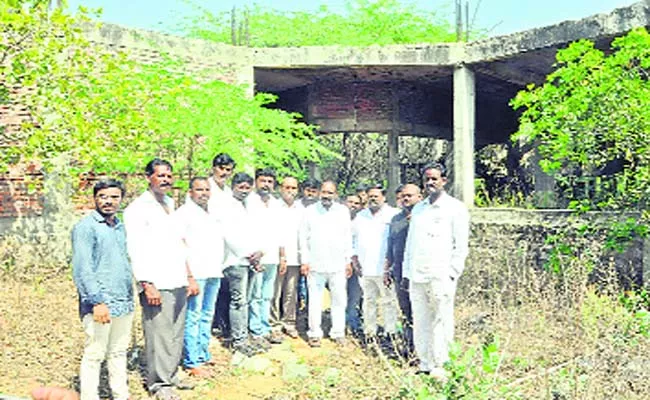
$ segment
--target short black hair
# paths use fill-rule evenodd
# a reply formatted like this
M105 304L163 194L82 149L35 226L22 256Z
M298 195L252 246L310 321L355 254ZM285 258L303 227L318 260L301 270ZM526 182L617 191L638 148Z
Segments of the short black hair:
M430 162L432 163L428 163L422 168L421 173L421 175L424 176L425 172L429 170L434 169L440 171L441 177L447 178L447 169L443 163L441 162Z
M256 179L263 176L266 177L271 177L275 180L277 181L276 176L275 170L271 168L267 167L263 168L260 168L255 171L255 179Z
M244 172L239 172L234 175L231 182L231 186L233 187L241 183L245 182L251 185L252 186L254 182L253 178L248 174Z
M322 189L322 185L323 186L328 183L333 185L335 189L335 190L338 194L338 183L331 179L325 179L321 184L320 188Z
M208 181L208 178L203 176L196 176L192 178L191 178L189 182L189 189L192 189L194 182L199 181Z
M373 189L376 189L381 191L382 195L385 196L386 194L386 190L382 184L375 184L371 186L366 190L369 191Z
M356 193L362 192L366 192L369 190L369 186L368 185L363 183L360 183L356 185L355 188Z
M215 167L217 166L232 165L234 170L236 163L232 157L229 154L225 153L219 153L213 158L212 162L212 166Z
M400 184L395 190L395 194L397 194L401 192L404 188L405 184Z
M170 171L174 171L173 170L172 164L168 161L163 159L158 158L154 158L146 164L145 169L145 173L147 177L149 177L154 173L155 169L155 167L163 165L163 166L167 166L170 170Z
M302 182L301 187L302 190L309 188L312 189L320 189L321 183L316 179L312 178L308 178Z
M108 179L104 179L99 181L94 185L93 190L93 197L95 197L99 191L104 189L111 188L116 188L120 189L122 198L126 193L124 185L121 181L114 179L110 178Z

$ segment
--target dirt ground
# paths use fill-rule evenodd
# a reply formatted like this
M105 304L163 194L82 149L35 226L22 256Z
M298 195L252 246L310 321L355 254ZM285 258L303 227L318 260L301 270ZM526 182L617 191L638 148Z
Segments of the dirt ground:
M327 398L380 398L397 389L388 378L372 384L365 382L364 374L371 370L377 370L379 359L367 357L355 343L351 342L344 347L338 346L328 340L323 340L323 348L311 349L304 339L286 339L282 345L274 346L270 352L241 362L233 359L229 351L217 340L213 340L212 351L217 365L212 368L213 378L193 382L197 384L194 390L180 393L184 399L252 399ZM77 295L73 284L69 278L61 277L34 283L22 283L4 280L0 284L0 343L3 350L0 362L0 399L4 396L29 397L29 392L37 386L50 385L78 388L78 370L82 354L84 337L77 311ZM134 399L148 398L142 385L137 351L143 346L138 308L132 348L129 358L129 385ZM103 390L103 398L109 398L109 391ZM394 368L385 360L392 373ZM102 380L105 387L107 380L105 375Z
M456 310L456 335L461 353L449 368L454 377L445 388L433 387L436 393L426 392L432 388L430 380L415 375L414 368L381 356L367 356L353 340L341 347L325 339L322 348L312 350L303 339L287 340L266 354L243 360L237 359L215 339L211 350L217 364L212 368L213 378L195 381L197 388L181 393L183 399L421 399L429 398L470 399L622 399L647 400L650 396L650 313L642 309L633 314L615 297L599 295L588 288L580 302L574 305L558 305L557 296L528 294L529 299L516 306L500 307L464 299L465 294L459 293ZM49 385L76 388L84 338L77 311L77 294L68 274L27 283L4 279L0 280L0 399L10 396L27 397L34 386ZM139 351L143 343L140 325L140 310L136 310L134 338L129 359L129 383L133 400L149 398L141 384ZM104 389L102 399L109 399L109 391ZM444 389L446 394L439 397L438 392Z

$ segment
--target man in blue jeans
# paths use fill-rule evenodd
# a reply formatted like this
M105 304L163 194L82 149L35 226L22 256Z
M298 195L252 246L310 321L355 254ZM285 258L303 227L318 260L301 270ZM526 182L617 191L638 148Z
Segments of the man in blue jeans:
M274 296L276 276L279 268L281 273L285 273L287 267L284 244L283 211L281 201L272 196L276 181L276 174L270 167L256 170L255 179L255 185L256 193L250 195L247 201L247 207L262 247L263 256L260 262L260 268L251 276L250 289L249 312L249 327L253 344L267 350L271 344L277 344L282 342L283 338L280 332L272 332L270 319L271 305Z
M185 248L186 263L190 278L195 280L199 289L199 293L188 298L184 337L183 366L190 375L198 377L207 377L211 374L201 366L210 362L211 358L209 347L211 335L211 327L215 309L215 304L221 281L222 270L226 241L226 233L222 225L218 223L214 215L208 212L208 203L211 196L211 188L208 179L204 177L195 177L190 182L189 200L173 214Z

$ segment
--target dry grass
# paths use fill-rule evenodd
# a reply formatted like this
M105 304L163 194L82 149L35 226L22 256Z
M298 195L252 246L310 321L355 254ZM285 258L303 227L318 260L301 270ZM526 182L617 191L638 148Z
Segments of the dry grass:
M216 340L212 349L219 364L214 369L215 378L201 382L196 389L182 394L184 399L245 398L300 399L315 398L352 399L425 398L423 390L439 389L450 398L484 399L650 399L650 320L621 304L615 275L601 274L598 289L589 285L589 271L580 259L567 259L562 277L531 266L536 264L529 242L519 241L503 236L497 240L502 246L498 249L483 247L477 240L458 291L456 335L463 351L478 349L473 359L455 362L450 369L465 372L465 397L449 393L450 387L434 388L431 383L415 376L413 370L382 358L366 356L353 342L341 348L325 340L322 349L310 349L302 339L289 341L268 353L269 366L261 373L230 365L231 355ZM0 393L25 397L34 386L42 384L75 387L83 343L83 334L77 314L77 295L68 274L41 280L20 281L4 277L0 284L0 344L3 350L0 362ZM147 398L136 367L129 375L133 398ZM495 369L484 369L481 348L494 342ZM142 346L138 311L135 335L138 339L134 345ZM291 376L290 370L297 365L305 376Z

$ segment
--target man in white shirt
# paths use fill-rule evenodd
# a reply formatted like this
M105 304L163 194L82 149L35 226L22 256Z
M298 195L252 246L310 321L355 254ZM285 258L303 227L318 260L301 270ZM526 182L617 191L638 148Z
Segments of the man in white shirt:
M449 360L449 347L453 339L454 323L453 308L457 282L464 268L465 260L468 254L469 216L467 208L463 203L447 194L444 189L447 179L446 168L439 162L423 167L425 189L428 196L414 207L412 211L406 244L403 273L410 283L410 296L414 325L414 333L415 350L420 362L420 371L442 380L446 379L446 373L442 366Z
M281 343L283 339L279 332L272 332L270 319L271 307L278 269L286 270L286 259L284 245L284 238L281 230L283 226L281 201L272 196L276 181L275 172L269 168L256 169L255 182L256 193L251 194L247 200L247 208L253 224L252 228L256 230L262 247L263 256L260 262L261 270L253 274L250 284L249 319L249 328L253 343L264 347L268 346L268 342L275 344Z
M280 187L280 194L282 198L281 205L283 211L280 229L284 231L284 248L286 261L284 270L281 264L275 284L274 295L271 311L271 320L275 331L283 330L289 337L298 338L298 332L296 328L297 297L298 280L300 276L300 266L298 250L298 234L304 210L302 205L296 198L298 191L298 181L295 177L289 176L284 178Z
M360 273L363 294L364 330L366 345L374 343L377 332L377 319L378 309L382 308L385 333L390 337L396 332L397 318L397 311L395 293L384 284L384 262L386 253L389 228L391 219L399 211L385 203L385 189L379 184L368 189L368 208L361 210L357 215L353 223L353 251L352 264Z
M211 361L209 349L211 330L217 296L220 287L225 253L226 233L215 217L208 213L208 205L211 194L211 187L207 177L195 177L190 181L189 200L174 213L174 217L185 248L186 263L189 271L196 281L199 288L199 293L188 298L187 311L185 326L183 366L192 376L203 377L210 376L209 372L201 366Z
M251 344L248 339L249 315L249 278L255 273L261 272L260 260L262 256L261 250L262 246L258 238L258 234L252 218L247 209L246 200L253 187L253 178L245 173L241 172L234 175L232 181L233 199L230 206L228 216L224 219L225 229L237 239L238 243L242 243L241 249L227 247L224 273L229 282L230 301L229 306L229 317L231 329L231 346L234 351L250 357L263 349Z
M213 215L218 221L223 219L228 213L229 207L232 203L233 198L232 191L228 181L231 177L236 166L235 160L228 153L219 153L212 159L212 174L209 180L211 194L208 204L209 213ZM216 335L222 337L227 337L230 329L228 316L230 299L229 294L229 284L227 278L223 277L221 281L217 301L214 320L213 324L216 328Z
M124 211L124 220L127 236L127 245L132 265L133 273L141 288L140 297L143 314L143 327L145 339L146 375L146 384L150 393L161 399L172 399L178 397L172 388L187 389L187 385L181 383L177 375L177 369L181 362L187 294L197 294L198 289L193 278L188 277L181 240L173 220L174 202L166 193L172 188L173 179L171 163L157 158L149 162L145 169L146 178L149 184L149 189L133 201Z
M300 229L299 238L301 263L301 273L307 276L308 295L309 345L313 347L319 347L323 333L321 328L323 291L326 285L330 288L331 299L331 314L332 326L329 337L340 345L345 343L346 278L352 275L352 267L350 262L352 254L351 226L349 210L343 205L336 202L337 190L336 184L332 181L326 181L321 185L320 196L320 201L313 205L307 207Z
M360 337L363 331L362 327L361 318L362 288L361 288L359 272L353 262L353 272L347 281L347 294L346 317L346 325L353 336ZM350 219L354 222L356 216L361 209L361 201L359 196L356 193L347 195L345 202L346 207L350 210Z
M209 179L210 190L211 192L208 206L211 211L217 218L221 218L225 210L232 200L232 191L227 182L231 177L236 164L230 155L226 153L220 153L213 158L212 165L212 175Z

